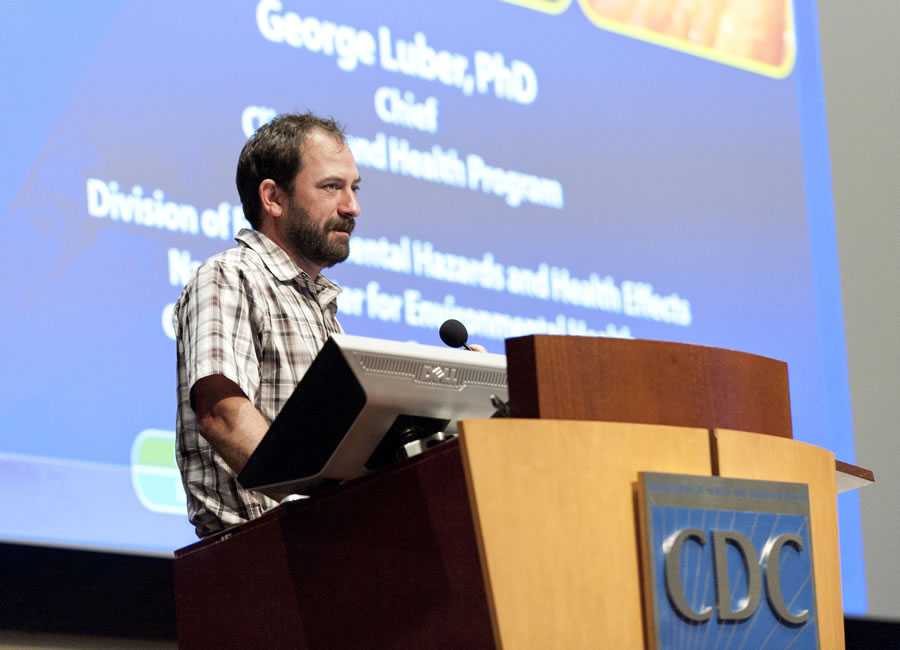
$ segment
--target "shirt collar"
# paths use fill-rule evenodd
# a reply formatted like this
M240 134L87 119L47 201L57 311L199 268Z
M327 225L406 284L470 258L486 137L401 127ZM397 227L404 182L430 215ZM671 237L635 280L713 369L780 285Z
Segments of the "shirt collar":
M321 274L314 280L301 268L297 265L281 247L259 231L244 228L239 231L235 238L237 242L248 247L258 254L267 268L279 281L286 282L294 281L309 288L316 295L329 301L334 299L341 291L340 287Z

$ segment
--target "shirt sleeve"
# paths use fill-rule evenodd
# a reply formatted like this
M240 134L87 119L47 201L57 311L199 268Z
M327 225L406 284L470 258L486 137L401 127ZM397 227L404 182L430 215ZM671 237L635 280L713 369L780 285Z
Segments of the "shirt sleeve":
M221 375L238 385L251 402L256 403L259 384L259 364L258 347L261 334L258 320L252 312L247 278L241 270L219 262L211 262L200 267L196 275L185 289L176 307L174 316L179 355L183 357L183 366L189 391L200 379L214 375Z

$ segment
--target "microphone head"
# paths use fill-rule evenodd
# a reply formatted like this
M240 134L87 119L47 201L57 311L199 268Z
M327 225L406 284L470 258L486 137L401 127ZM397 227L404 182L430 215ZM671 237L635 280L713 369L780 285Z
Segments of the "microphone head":
M442 341L451 348L459 348L465 345L468 339L468 333L466 328L460 321L453 319L447 319L441 326L439 330L439 334Z

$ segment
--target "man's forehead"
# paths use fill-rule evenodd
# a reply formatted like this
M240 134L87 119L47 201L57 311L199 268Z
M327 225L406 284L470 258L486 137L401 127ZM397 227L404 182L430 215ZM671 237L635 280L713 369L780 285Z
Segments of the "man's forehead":
M301 154L306 156L315 155L331 155L336 156L345 153L349 153L349 146L335 135L327 132L319 128L315 128L306 134L301 144Z
M316 128L304 138L301 148L302 165L299 174L319 179L326 177L342 178L354 182L358 182L359 174L355 159L349 146L334 135Z

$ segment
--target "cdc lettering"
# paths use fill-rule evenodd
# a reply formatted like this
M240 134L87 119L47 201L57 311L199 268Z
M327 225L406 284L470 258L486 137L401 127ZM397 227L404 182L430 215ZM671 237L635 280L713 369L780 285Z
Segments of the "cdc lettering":
M791 546L798 554L804 551L801 538L793 534L782 534L768 540L760 557L750 539L736 531L717 531L712 532L712 546L718 616L719 621L741 621L750 618L758 609L761 598L761 584L764 576L767 600L774 614L783 622L792 625L802 625L807 622L809 614L808 609L790 613L784 599L781 586L780 559L783 546ZM685 618L696 623L704 623L712 617L712 606L704 605L698 610L693 609L685 596L681 571L681 555L685 544L690 541L704 547L707 543L706 532L693 528L685 528L671 535L663 545L665 560L665 581L667 593L676 611ZM727 545L732 544L742 557L747 570L747 597L738 601L738 609L732 609L731 604L727 554Z

